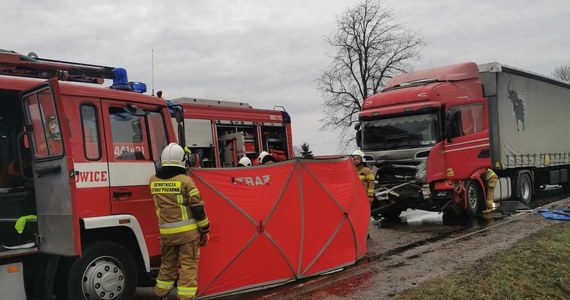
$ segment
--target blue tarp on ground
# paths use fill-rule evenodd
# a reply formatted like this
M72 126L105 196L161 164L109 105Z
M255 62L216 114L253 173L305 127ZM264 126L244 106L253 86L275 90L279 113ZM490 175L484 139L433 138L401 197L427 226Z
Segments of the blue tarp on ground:
M543 209L538 211L538 213L547 219L563 221L570 221L570 211L568 210L555 210Z

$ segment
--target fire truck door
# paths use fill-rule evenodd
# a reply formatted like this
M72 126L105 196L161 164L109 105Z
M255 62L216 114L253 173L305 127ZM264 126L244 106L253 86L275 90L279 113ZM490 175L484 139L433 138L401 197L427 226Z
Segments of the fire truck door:
M156 173L155 164L160 162L160 156L162 151L167 144L166 122L171 120L165 120L162 113L155 107L142 104L126 104L122 102L107 100L102 101L104 123L105 127L110 129L106 131L107 149L107 155L109 163L109 171L111 202L111 209L113 214L130 214L137 218L148 241L154 238L158 239L158 231L155 208L148 184L151 175Z
M77 224L73 222L73 203L70 192L71 186L74 182L74 176L72 159L71 144L67 122L57 80L51 80L21 94L25 119L25 127L31 148L33 172L38 222L38 229L41 241L40 248L42 252L70 256L75 254L75 237L79 229Z
M455 178L460 179L469 178L476 170L490 165L489 150L489 126L486 99L477 99L460 105L448 106L447 111L445 124L446 140L444 143L444 152L447 177L451 179Z

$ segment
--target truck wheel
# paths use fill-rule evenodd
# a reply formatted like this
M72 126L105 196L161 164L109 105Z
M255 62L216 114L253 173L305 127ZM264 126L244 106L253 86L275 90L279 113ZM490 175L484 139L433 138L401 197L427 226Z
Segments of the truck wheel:
M519 175L517 179L517 197L519 201L527 206L530 204L532 197L532 187L533 185L529 173L525 172L523 173L519 173Z
M483 201L483 195L480 186L477 181L473 180L468 180L465 188L466 190L466 206L463 212L463 217L468 220L472 219L479 213L482 201Z
M83 251L83 256L75 259L70 268L67 283L67 292L70 299L95 299L99 300L104 299L132 299L135 292L137 281L137 270L134 259L128 251L122 245L112 242L97 242L86 247Z

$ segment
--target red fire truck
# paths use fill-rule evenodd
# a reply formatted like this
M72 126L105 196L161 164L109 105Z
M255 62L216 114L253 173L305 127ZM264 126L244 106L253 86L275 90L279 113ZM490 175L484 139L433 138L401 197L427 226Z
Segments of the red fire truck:
M473 62L454 65L394 76L382 92L365 99L359 118L357 141L364 152L369 163L376 167L376 194L373 211L387 218L396 218L406 208L417 208L463 215L467 218L473 217L485 207L486 187L481 174L491 167L499 177L494 193L495 203L513 198L528 207L534 191L547 185L561 185L566 190L570 189L568 170L570 166L570 140L567 135L567 121L569 113L570 85L564 82L497 63L477 65ZM518 204L515 200L508 204Z
M159 161L163 147L176 140L170 121L171 116L164 100L139 93L147 89L143 84L128 81L123 69L39 59L36 55L22 55L8 51L0 51L0 159L0 288L2 299L50 298L56 282L56 292L61 299L131 299L137 284L142 284L150 270L151 262L160 260L159 235L153 203L148 190L148 177L155 172L155 163ZM113 87L107 88L75 82L103 83L104 78L114 78ZM26 227L19 233L13 228L18 219Z
M184 97L171 100L176 104L180 104L184 108L185 128L185 139L192 152L200 154L197 163L202 167L235 167L241 157L247 156L254 162L260 152L267 151L278 161L287 160L293 158L291 119L289 115L284 109L278 110L254 109L247 103L189 98Z

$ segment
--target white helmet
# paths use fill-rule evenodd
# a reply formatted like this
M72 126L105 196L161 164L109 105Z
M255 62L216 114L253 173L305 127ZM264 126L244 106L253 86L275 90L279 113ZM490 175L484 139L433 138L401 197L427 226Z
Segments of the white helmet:
M243 157L239 160L238 165L247 166L251 166L252 164L251 160L246 156Z
M364 156L364 153L360 150L355 150L352 154L353 158L355 156L360 156L361 160L363 163L367 161L365 160Z
M263 159L264 158L268 155L270 154L267 151L263 151L259 154L258 159L260 164L262 163Z
M262 161L261 160L266 156L270 154L266 151L263 151L259 154L258 159L258 160Z
M166 146L162 152L161 157L161 163L163 167L169 166L176 167L185 168L185 152L183 148L179 145L175 143L171 143Z

